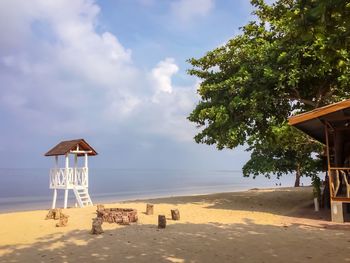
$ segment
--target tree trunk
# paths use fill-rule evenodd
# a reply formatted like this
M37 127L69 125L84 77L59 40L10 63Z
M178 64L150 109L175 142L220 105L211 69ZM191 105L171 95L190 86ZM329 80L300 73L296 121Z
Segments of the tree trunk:
M300 185L300 176L301 178L300 164L297 164L296 175L294 187L299 187Z

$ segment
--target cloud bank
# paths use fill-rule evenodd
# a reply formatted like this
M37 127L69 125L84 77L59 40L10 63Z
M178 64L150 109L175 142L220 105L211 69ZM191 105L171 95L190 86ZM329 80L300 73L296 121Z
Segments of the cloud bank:
M133 62L131 50L121 44L118 37L109 32L101 32L98 17L101 10L94 1L84 0L68 1L70 0L54 1L39 0L27 1L0 1L0 80L2 84L0 96L0 109L12 118L20 121L25 129L47 136L81 136L102 132L117 133L136 128L140 133L161 134L175 140L190 140L194 133L192 125L185 120L195 101L194 86L188 87L173 86L172 79L179 69L173 58L165 58L148 70L138 68Z

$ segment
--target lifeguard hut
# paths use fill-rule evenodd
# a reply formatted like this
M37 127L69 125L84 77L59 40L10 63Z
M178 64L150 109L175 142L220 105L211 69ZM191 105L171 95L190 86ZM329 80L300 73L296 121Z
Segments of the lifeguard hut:
M299 129L326 146L327 164L327 171L329 179L329 188L331 204L331 211L332 221L337 222L344 222L343 204L350 203L350 118L350 99L312 110L289 118L289 124Z
M92 202L88 190L89 182L88 156L93 156L98 154L84 139L75 139L77 140L62 141L46 153L45 156L55 156L55 167L51 169L49 174L50 180L49 188L54 190L53 195L52 208L56 208L57 190L64 190L64 208L67 208L68 196L68 191L71 189L74 193L76 198L77 204L81 207L92 205ZM65 160L65 168L59 168L59 156L64 156ZM78 167L78 157L84 157L84 167ZM70 168L69 163L70 155L74 155L74 166Z

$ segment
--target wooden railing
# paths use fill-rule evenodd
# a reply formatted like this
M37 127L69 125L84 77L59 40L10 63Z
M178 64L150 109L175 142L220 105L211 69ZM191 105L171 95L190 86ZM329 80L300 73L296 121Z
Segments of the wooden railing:
M80 167L78 168L54 168L50 169L50 187L51 189L58 188L72 188L76 186L88 187L88 168L86 167Z
M331 198L336 198L341 197L339 192L338 194L341 182L343 182L343 184L346 188L346 198L350 198L350 183L348 179L348 175L350 174L350 168L348 167L333 167L329 168L329 181L331 188Z

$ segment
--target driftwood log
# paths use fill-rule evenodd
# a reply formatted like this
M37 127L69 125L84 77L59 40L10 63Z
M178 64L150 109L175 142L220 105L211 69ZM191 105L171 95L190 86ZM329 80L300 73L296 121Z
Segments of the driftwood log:
M46 216L45 220L46 218L46 220L49 219L59 220L60 218L61 213L61 209L50 209L47 215Z
M104 232L102 228L102 222L103 224L102 218L98 217L94 218L93 218L91 233L92 234L96 235L101 234Z
M60 217L59 221L56 225L56 227L63 227L67 226L68 222L68 218L69 216L62 213L60 213Z
M166 219L165 215L158 215L158 228L166 228Z
M135 209L114 208L105 208L103 209L97 210L97 217L101 218L103 223L104 222L113 223L124 224L124 225L128 224L132 222L136 222L138 221L137 210Z
M180 213L178 209L173 209L175 210L171 210L172 221L173 220L180 220Z
M152 204L147 204L146 207L146 214L149 215L153 215L154 209L154 205Z

